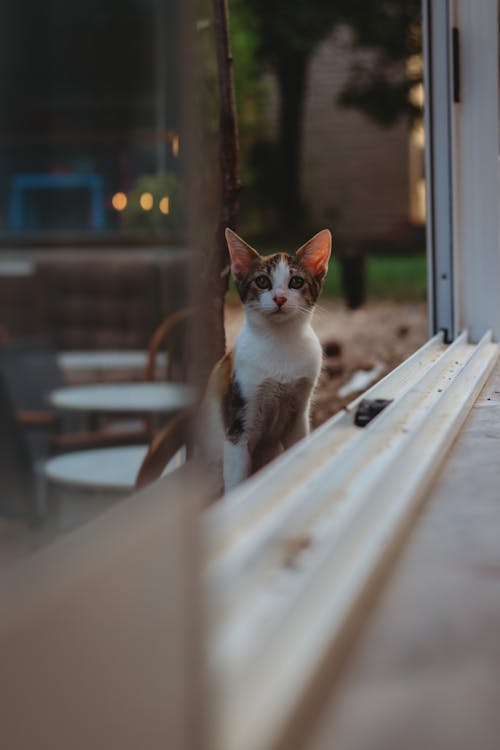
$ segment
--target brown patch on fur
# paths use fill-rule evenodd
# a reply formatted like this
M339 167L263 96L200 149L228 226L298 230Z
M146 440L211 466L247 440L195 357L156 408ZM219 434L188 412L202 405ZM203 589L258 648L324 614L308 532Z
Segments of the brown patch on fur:
M245 428L246 402L243 396L238 382L233 376L222 399L222 411L223 421L227 437L233 443L237 443L243 433Z
M246 403L241 393L239 385L234 376L234 369L233 352L229 351L216 363L209 382L209 389L213 397L221 404L223 423L227 437L231 442L236 443L244 430L244 420L246 408Z
M250 272L242 278L236 278L235 281L236 287L241 300L244 303L251 301L258 298L261 290L256 287L253 282L256 277L261 273L262 273L260 264L255 264Z
M268 439L275 443L280 442L290 429L312 388L312 381L304 377L292 382L284 383L271 379L265 379L259 387L256 399L258 406L255 418L254 428L256 435L251 437L256 443L264 442Z

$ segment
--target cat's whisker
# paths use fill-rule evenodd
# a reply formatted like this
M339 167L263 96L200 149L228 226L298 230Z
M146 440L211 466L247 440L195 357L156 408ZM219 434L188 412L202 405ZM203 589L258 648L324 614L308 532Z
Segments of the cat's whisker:
M312 312L313 308L310 306L305 305L301 305L295 308L301 312L303 312L309 314Z
M330 310L328 310L328 308L323 305L317 303L314 308L316 314L325 315L330 315Z

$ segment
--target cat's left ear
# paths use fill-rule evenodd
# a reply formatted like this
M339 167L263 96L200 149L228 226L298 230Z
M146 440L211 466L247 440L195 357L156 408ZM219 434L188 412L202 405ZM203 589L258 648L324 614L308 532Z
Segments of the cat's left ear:
M256 250L255 250L230 229L226 227L225 234L231 259L231 266L233 274L237 278L244 277L249 271L252 265L257 261L259 261L260 257Z
M304 267L315 277L319 276L323 277L326 273L331 252L332 238L330 231L326 229L319 232L315 235L299 249L296 253Z

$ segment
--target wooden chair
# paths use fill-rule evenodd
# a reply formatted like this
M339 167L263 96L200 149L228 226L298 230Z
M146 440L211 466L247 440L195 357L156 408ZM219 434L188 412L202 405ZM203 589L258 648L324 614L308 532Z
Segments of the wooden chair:
M44 459L52 453L86 448L120 444L131 444L147 440L147 434L145 430L110 429L86 430L79 429L74 416L60 413L48 405L47 398L49 392L63 385L63 374L58 364L56 351L51 341L45 337L31 337L11 340L0 344L0 373L3 378L16 419L26 435L26 439L32 448L34 460Z
M4 376L18 421L28 435L28 439L37 445L38 459L44 458L53 453L119 445L130 445L149 442L152 431L147 419L139 419L134 427L116 420L98 429L84 430L78 428L72 415L58 413L47 405L47 396L50 391L63 385L63 374L57 362L56 350L48 337L30 337L0 343L0 371ZM188 373L188 324L194 312L192 308L182 308L171 315L155 330L150 340L143 380L152 381L158 376L158 352L166 351L164 376L166 380L186 381Z
M139 489L159 478L165 467L172 458L183 446L187 446L189 442L192 410L185 410L174 417L153 437L136 478L135 488Z
M173 417L153 438L149 445L125 446L117 446L94 450L78 451L54 457L44 463L44 475L49 482L68 491L126 495L135 489L141 488L158 478L166 471L172 471L179 463L175 457L187 443L189 438L191 412L186 410Z
M157 327L152 335L149 343L146 363L143 376L144 381L151 382L159 379L164 381L187 382L189 378L189 351L190 333L189 328L193 318L195 310L191 307L184 307L171 314ZM149 437L153 432L149 421L145 418L143 422L143 433ZM160 374L158 370L160 366L158 360L160 351L165 354L164 372Z
M62 374L57 363L56 353L50 340L45 337L18 338L0 344L0 370L12 409L18 424L25 434L33 456L33 460L43 459L51 452L52 442L61 426L60 415L48 406L46 398L50 390L62 385Z
M46 398L48 392L61 384L62 375L57 365L56 352L45 339L34 341L17 341L11 346L0 346L0 372L8 373L9 389L15 391L15 398L10 397L17 420L17 424L36 446L36 453L31 451L30 472L37 463L45 466L45 477L56 484L65 485L64 475L69 476L72 465L88 460L88 469L80 477L82 490L106 491L105 483L109 480L110 462L116 464L118 473L126 460L131 483L123 485L118 491L130 492L135 487L141 487L159 477L171 459L187 441L189 417L187 413L177 414L151 439L151 426L145 421L134 430L110 429L109 425L97 430L59 432L60 421L72 418L47 407ZM156 376L157 355L162 347L167 347L166 378L186 379L188 360L186 353L186 325L193 311L187 308L172 314L153 334L149 348L145 378L151 380ZM68 481L65 488L73 486L77 489L78 481L73 485ZM54 453L63 454L50 458ZM131 450L130 446L135 446L137 450Z
M157 355L160 350L166 351L165 380L188 381L189 371L189 353L190 332L189 327L194 318L195 308L185 306L171 315L155 331L150 342L144 376L145 381L154 380L157 375ZM190 437L193 409L188 409L178 414L165 425L153 438L138 473L134 488L139 489L160 477L164 468L176 453L185 445L188 456L190 451Z
M153 382L157 377L157 354L161 350L166 352L166 361L164 379L168 381L175 380L179 382L185 382L188 378L189 356L189 325L194 315L194 307L184 307L172 314L158 326L151 338L148 349L148 355L144 373L144 380Z
M146 363L143 376L144 381L152 382L160 378L166 381L187 382L189 373L189 325L193 318L195 310L191 307L184 307L169 315L154 331L149 342ZM147 418L142 418L135 430L124 430L120 437L119 423L113 423L118 428L113 431L109 429L102 434L96 437L96 445L131 444L141 441L149 441L153 432L150 422ZM165 353L164 370L161 377L158 371L160 366L158 361L160 352Z
M11 518L22 519L30 524L38 521L38 511L36 505L36 483L33 457L22 430L16 420L8 390L0 373L0 472L2 488L0 495L0 518Z

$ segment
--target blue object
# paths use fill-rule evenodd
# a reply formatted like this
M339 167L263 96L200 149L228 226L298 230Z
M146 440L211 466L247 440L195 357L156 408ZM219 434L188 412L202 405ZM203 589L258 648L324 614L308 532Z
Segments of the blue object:
M25 202L24 195L26 190L35 189L68 189L89 188L91 195L91 230L98 231L103 230L105 221L104 216L103 181L100 175L93 173L52 174L48 173L33 174L16 174L11 181L11 190L9 208L9 230L18 231L25 229Z

